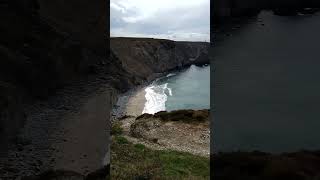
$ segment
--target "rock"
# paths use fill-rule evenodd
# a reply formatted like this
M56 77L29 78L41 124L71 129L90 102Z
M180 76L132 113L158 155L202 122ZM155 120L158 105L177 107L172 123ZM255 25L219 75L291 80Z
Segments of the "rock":
M152 139L153 144L154 143L158 143L158 139L157 138L153 138L155 139Z
M210 140L209 117L209 110L177 110L179 111L165 112L166 111L159 112L153 115L148 114L144 114L136 118L136 120L132 123L128 134L139 141L143 142L147 142L146 146L151 146L157 148L161 147L162 148L188 152L190 153L208 157L210 150Z
M201 63L209 63L209 56L208 58L209 46L211 44L204 42L177 42L169 40L156 39L148 38L111 38L110 43L111 51L115 59L118 59L122 63L127 65L123 68L132 76L136 77L136 81L146 79L155 75L158 73L164 72L176 69L179 64L184 67L201 61Z
M188 123L194 123L208 121L209 119L209 110L175 110L177 111L173 111L169 112L163 111L156 113L153 117L161 119L163 121L180 121ZM147 118L149 117L145 117L143 118Z

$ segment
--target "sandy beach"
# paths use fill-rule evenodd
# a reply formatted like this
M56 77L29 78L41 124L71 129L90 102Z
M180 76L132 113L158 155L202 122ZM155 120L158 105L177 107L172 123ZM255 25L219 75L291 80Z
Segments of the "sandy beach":
M142 114L146 100L145 96L146 92L145 93L145 88L141 88L135 92L129 97L128 101L125 106L125 114L129 116L138 116Z

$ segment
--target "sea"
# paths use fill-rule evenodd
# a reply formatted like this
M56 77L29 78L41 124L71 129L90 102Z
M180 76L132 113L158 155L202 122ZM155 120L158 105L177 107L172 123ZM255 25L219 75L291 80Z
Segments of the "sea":
M146 102L143 109L142 113L146 113L153 114L160 111L170 111L184 109L210 109L210 65L198 66L193 65L188 68L177 72L167 74L167 75L157 79L145 88L145 94Z

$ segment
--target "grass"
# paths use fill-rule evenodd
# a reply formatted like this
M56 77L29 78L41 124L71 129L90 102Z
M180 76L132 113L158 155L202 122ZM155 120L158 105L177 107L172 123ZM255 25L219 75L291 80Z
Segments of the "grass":
M111 179L201 179L209 179L210 175L210 165L209 158L202 157L193 155L189 153L180 152L168 150L152 150L148 148L141 144L133 144L131 143L123 137L118 135L119 136L113 136L111 150Z
M129 144L129 141L125 138L121 136L117 136L113 139L119 144Z
M157 118L158 118L163 121L181 121L187 123L191 123L204 122L209 120L209 114L210 114L209 110L204 109L202 110L177 110L169 112L163 111L157 112L157 113L153 115L149 114L143 114L136 118L136 120L142 119Z
M122 134L123 130L123 128L121 126L121 122L114 122L112 125L111 134L114 135L118 135Z

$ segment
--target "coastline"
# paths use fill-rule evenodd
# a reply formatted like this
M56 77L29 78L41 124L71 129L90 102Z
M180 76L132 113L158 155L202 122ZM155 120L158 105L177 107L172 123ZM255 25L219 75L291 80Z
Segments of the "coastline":
M158 143L150 142L150 139L146 138L137 138L132 133L132 125L133 125L140 121L136 119L146 113L142 113L145 106L146 100L145 96L147 92L145 90L152 82L160 78L165 77L172 73L178 73L188 68L184 68L174 71L170 71L162 74L161 76L154 79L134 88L123 94L119 95L117 104L113 111L112 115L113 119L112 124L113 125L112 130L114 134L111 135L115 137L118 135L115 129L119 126L121 132L120 134L130 142L134 144L141 144L153 150L173 150L181 152L187 152L197 156L205 157L209 157L209 151L210 153L208 137L210 133L209 126L209 122L201 123L197 125L180 122L168 122L152 130L154 132L158 132L154 135L159 140ZM178 111L182 113L187 113L194 110L183 109ZM155 119L151 118L149 122L158 121ZM173 112L164 112L169 114Z
M146 102L145 97L144 98L145 93L144 89L148 86L146 82L143 87L142 85L129 90L129 91L122 94L119 94L117 98L116 103L113 108L111 114L111 123L115 122L118 119L125 116L137 116L141 115L144 107L144 103Z
M111 123L112 123L118 119L125 116L137 116L142 115L142 114L146 100L145 97L145 88L146 88L154 81L159 78L166 76L166 75L171 73L175 73L190 67L191 66L187 66L180 69L175 69L171 70L161 73L155 73L151 76L144 82L140 85L134 87L130 89L126 92L118 95L116 102L116 103L113 107L111 113Z
M202 67L210 65L209 61L208 63L202 65L198 65L194 64L180 68L171 70L161 73L156 73L152 76L148 78L145 82L140 85L136 86L132 88L126 92L118 95L116 104L114 106L112 110L111 117L111 121L113 122L120 118L124 117L125 116L136 116L136 117L143 114L143 110L146 102L145 93L146 95L145 89L154 81L160 78L166 77L168 75L173 73L176 74L182 72L187 69L194 65L198 67Z
M130 112L130 115L134 116L138 116L141 115L143 110L145 101L146 101L144 95L145 95L144 90L152 81L147 81L149 82L145 82L141 85L132 88L126 92L118 95L116 99L116 102L111 110L110 116L111 124L118 120L118 119L128 115L127 112ZM138 105L140 106L138 107L128 107L129 103L131 106ZM134 101L138 99L138 103Z

